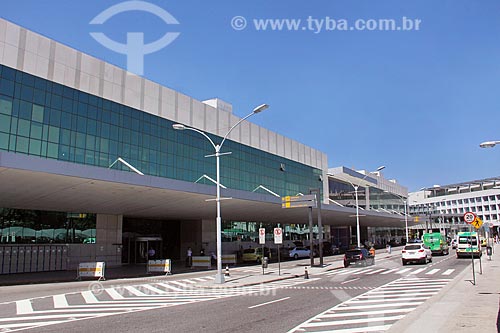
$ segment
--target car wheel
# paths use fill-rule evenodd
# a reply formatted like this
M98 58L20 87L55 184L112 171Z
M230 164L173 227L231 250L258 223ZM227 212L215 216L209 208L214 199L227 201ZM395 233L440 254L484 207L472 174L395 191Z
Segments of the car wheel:
M402 264L404 267L407 263L403 258L402 263Z
M261 263L261 258L257 258L256 262L259 264Z
M294 259L298 259L298 254L295 254L294 257Z

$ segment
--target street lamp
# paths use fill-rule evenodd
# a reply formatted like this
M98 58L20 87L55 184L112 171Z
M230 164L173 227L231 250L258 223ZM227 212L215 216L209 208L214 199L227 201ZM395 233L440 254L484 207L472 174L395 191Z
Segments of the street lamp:
M357 238L357 247L359 248L361 247L360 236L359 210L358 199L358 191L359 185L355 185L349 181L348 181L353 187L355 191L356 214L356 218ZM380 166L374 172L380 171L386 167L384 166ZM371 173L367 173L361 180L362 181Z
M224 136L220 144L215 144L211 138L205 133L197 129L180 124L173 124L172 127L176 130L190 130L198 133L204 136L211 144L215 150L215 154L205 156L208 157L216 156L216 191L217 213L216 221L217 243L217 271L215 279L215 283L224 284L224 276L222 273L222 239L221 235L222 231L221 228L220 185L220 156L230 154L230 152L224 153L220 152L223 145L228 136L235 127L248 118L253 115L263 111L269 107L267 104L261 104L255 108L251 113L240 119L235 125L234 124Z
M486 142L482 142L480 145L481 148L491 148L498 144L500 144L500 141L484 141Z
M390 193L389 191L383 191L385 192L398 197L403 202L404 206L405 223L406 239L406 243L410 242L409 241L408 222L407 209L407 205L408 201L404 197L394 193Z

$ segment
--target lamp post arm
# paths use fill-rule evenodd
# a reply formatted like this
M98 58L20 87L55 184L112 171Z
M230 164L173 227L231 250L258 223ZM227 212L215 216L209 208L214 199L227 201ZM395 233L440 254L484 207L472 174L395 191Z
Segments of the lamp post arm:
M217 150L217 146L216 145L210 137L205 133L197 129L190 127L186 127L183 129L187 130L190 130L198 133L202 135L209 140L209 141L214 148L216 150Z
M235 128L241 123L245 120L249 118L251 116L255 114L255 112L253 112L242 118L230 128L228 132L227 132L223 138L219 146L220 149L222 147L225 141L234 128Z

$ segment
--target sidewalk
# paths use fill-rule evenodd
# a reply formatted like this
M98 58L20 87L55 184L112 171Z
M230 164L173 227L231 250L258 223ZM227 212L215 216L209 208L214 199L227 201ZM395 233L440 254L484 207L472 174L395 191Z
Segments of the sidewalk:
M343 256L332 256L324 258L324 266L319 268L319 258L315 258L315 262L316 266L311 267L309 260L302 260L298 262L292 268L281 268L281 275L279 272L277 263L270 264L263 275L261 271L258 273L247 273L236 270L230 270L230 276L225 278L225 284L216 284L212 281L202 283L198 284L199 287L212 288L229 288L242 287L300 277L305 278L306 267L307 273L310 279L320 276L316 274L343 268ZM375 261L390 257L400 257L400 248L393 248L391 255L383 250L378 250ZM293 261L288 261L285 263L293 263Z
M76 267L75 269L63 271L54 271L27 273L0 275L0 286L18 285L35 284L52 283L71 282L76 280L77 274ZM145 277L157 276L161 276L163 275L149 274L147 272L146 264L136 264L134 265L126 265L118 267L106 267L105 272L105 276L106 280L121 279ZM173 274L178 274L209 271L211 271L206 269L192 269L185 266L185 261L172 261L172 270Z
M479 274L479 260L475 260L476 285L472 285L472 266L467 267L454 281L449 284L437 295L393 325L388 332L397 333L445 332L464 333L474 332L489 333L500 332L500 314L499 310L500 290L500 246L496 245L491 261L484 253L481 260L483 274Z
M286 261L281 264L281 275L278 275L278 263L273 263L269 264L269 268L265 269L266 274L262 275L261 269L251 273L242 272L237 270L247 266L243 266L230 267L230 276L225 278L226 283L222 285L208 282L203 285L207 287L239 287L298 277L304 277L305 273L305 267L307 267L309 276L314 277L316 273L336 269L343 267L343 255L324 257L324 267L310 267L309 260L291 261ZM76 281L76 269L67 271L57 271L0 275L0 286L52 283L71 282ZM148 277L161 277L165 275L154 275L146 273L146 264L141 265L128 265L117 267L106 267L105 274L106 280ZM174 261L172 264L172 277L179 276L180 279L184 273L206 272L215 275L215 269L191 268L185 267L184 261ZM391 256L399 256L400 254L396 247L391 254L387 254L384 249L377 252L376 258L381 259ZM283 267L283 263L286 266L294 263L293 267ZM315 258L315 263L319 264L319 258ZM261 266L248 266L253 269ZM223 274L225 271L225 267L223 267Z

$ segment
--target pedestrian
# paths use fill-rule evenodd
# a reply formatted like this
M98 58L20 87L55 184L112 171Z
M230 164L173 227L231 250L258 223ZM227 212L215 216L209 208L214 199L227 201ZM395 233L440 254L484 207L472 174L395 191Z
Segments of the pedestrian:
M148 252L148 256L150 260L151 259L155 256L155 250L151 247Z
M391 254L391 245L389 244L386 245L386 250L388 254Z
M375 255L375 248L372 246L369 251L370 255L374 257Z
M192 267L192 251L191 247L188 247L187 251L186 266L187 267Z

